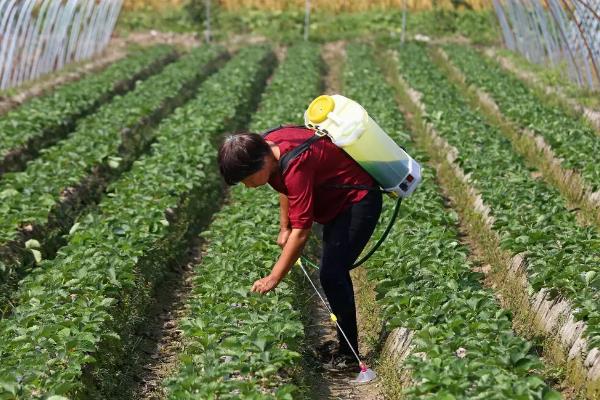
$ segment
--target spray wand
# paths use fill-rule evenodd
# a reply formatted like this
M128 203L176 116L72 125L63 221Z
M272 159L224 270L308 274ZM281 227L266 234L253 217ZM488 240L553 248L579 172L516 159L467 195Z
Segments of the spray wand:
M361 370L355 380L356 383L366 383L374 380L377 376L373 370L367 367L365 363L360 358L357 352L354 348L343 330L339 324L336 317L312 280L304 267L302 261L316 268L319 268L306 257L303 256L295 262L300 267L323 304L329 312L331 321L334 322L348 344L359 364Z
M371 369L367 367L365 363L361 360L355 348L353 347L345 333L339 324L337 318L312 280L304 267L303 262L316 269L320 268L309 259L302 255L296 262L296 263L301 269L322 302L330 314L330 318L335 324L340 331L358 362L361 370L354 382L359 383L367 383L373 380L377 377L376 373ZM403 197L399 196L395 193L389 192L390 195L397 198L392 216L382 236L377 242L367 253L363 258L353 264L353 268L359 266L369 259L382 244L390 232L398 216Z

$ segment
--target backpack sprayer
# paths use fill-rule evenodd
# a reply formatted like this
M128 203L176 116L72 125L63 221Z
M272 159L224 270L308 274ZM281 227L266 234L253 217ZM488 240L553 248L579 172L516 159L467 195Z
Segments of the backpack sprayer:
M313 100L304 114L305 126L315 131L315 136L300 146L296 154L289 154L292 159L321 137L328 136L336 146L340 147L356 161L378 184L380 188L368 188L382 191L397 199L392 217L383 235L368 253L352 266L361 265L379 248L389 233L397 217L402 199L412 194L421 180L421 166L390 138L368 114L361 105L341 95L322 95ZM376 379L376 373L363 362L340 326L335 315L311 279L303 265L304 262L318 269L319 267L303 256L296 264L300 267L330 314L331 321L335 323L350 347L359 364L361 370L355 380L356 383L366 383Z
M419 164L413 159L384 132L360 104L341 95L322 95L313 100L304 114L305 126L314 130L317 136L329 136L334 144L341 148L375 179L382 191L396 197L404 198L412 194L421 180L421 169Z

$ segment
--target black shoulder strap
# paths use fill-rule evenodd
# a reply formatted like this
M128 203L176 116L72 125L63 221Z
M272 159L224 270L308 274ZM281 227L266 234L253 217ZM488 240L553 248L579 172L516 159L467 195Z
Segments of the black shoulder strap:
M286 172L290 162L307 150L312 144L325 136L314 135L296 147L284 154L279 160L279 168L282 175ZM339 189L357 189L373 191L386 192L386 191L378 187L372 187L364 185L328 185L328 187ZM304 127L303 125L291 126L286 126L280 125L279 127L273 128L260 134L264 139L268 134L285 127Z
M288 167L290 162L308 149L312 143L316 142L316 141L322 137L315 135L283 155L279 160L279 168L282 175L284 174ZM286 126L280 125L279 127L273 128L261 133L261 137L265 138L271 133L280 129L285 128L305 128L305 125L292 125Z
M261 133L259 134L264 138L266 138L266 136L275 131L279 130L283 128L307 128L303 125L280 125L277 127L275 127Z
M280 125L280 126L273 128L270 129L259 134L264 138L266 138L266 136L273 132L283 128L285 126Z
M325 136L314 135L296 147L286 153L280 157L279 162L279 168L282 175L284 174L288 167L290 162L307 150L308 150L312 143L313 143Z
M363 190L374 191L383 193L387 193L389 192L377 186L357 185L347 185L337 184L334 184L326 186L330 188L341 189L354 189Z

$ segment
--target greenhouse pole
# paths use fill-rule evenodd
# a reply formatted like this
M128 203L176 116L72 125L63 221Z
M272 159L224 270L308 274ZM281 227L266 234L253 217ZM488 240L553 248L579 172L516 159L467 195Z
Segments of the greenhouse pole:
M403 8L402 23L401 42L403 45L405 42L406 22L407 6L407 0L403 0Z
M600 20L600 14L599 14L587 3L581 0L576 0L577 2L583 6L594 15L596 19Z
M515 38L515 42L517 50L526 58L531 61L528 49L525 43L527 39L525 29L525 24L522 20L519 10L520 5L515 3L511 0L507 0L506 3L508 14L512 23L511 24Z
M579 85L583 85L583 78L581 75L581 71L578 65L574 54L572 49L566 36L566 30L564 24L564 20L560 19L559 20L560 14L555 13L554 7L560 7L560 5L555 2L557 0L546 0L549 8L550 14L554 20L558 27L563 44L567 50L574 67L578 80Z
M0 39L4 39L4 43L0 47L0 67L5 68L1 77L0 89L5 89L9 87L9 81L12 75L13 71L16 67L13 63L11 52L14 45L14 41L18 36L12 33L15 31L15 24L18 17L19 6L18 1L14 0L9 2L8 8L4 10L3 20L0 23Z
M550 61L552 65L556 65L558 62L558 57L559 55L556 49L557 47L551 34L549 29L548 18L544 11L543 7L541 5L538 1L533 1L532 4L533 4L534 14L536 17L538 25L538 35L542 34L541 35L543 39L542 43L545 47L546 51L546 56Z
M205 0L205 10L206 14L205 27L205 41L210 44L211 40L211 0Z
M568 5L565 0L562 0L565 7L570 14L577 28L580 33L581 39L582 39L592 63L593 68L597 78L600 80L600 74L594 58L594 55L589 44L586 36L575 14Z
M590 31L582 29L581 22L582 21L578 21L574 11L569 10L572 15L576 25L581 34L582 38L584 42L590 58L597 78L600 83L600 74L598 66L596 62L594 51L591 47L590 43L588 40L586 33ZM576 0L577 3L581 5L585 8L600 22L600 15L591 7L585 2L580 0ZM590 37L593 33L589 33ZM593 36L592 38L592 44L593 42Z
M310 0L306 0L305 3L305 11L304 32L304 40L307 41L309 36L309 35L310 12L311 5L310 4Z
M27 80L34 79L49 72L61 69L70 62L87 59L102 51L108 42L122 4L122 0L107 0L103 2L98 0L0 0L0 88L4 89L17 86Z
M503 6L499 2L499 0L493 0L493 5L495 9L503 34L504 41L507 47L511 50L515 51L517 50L515 42L515 38L512 30L509 23L505 12Z

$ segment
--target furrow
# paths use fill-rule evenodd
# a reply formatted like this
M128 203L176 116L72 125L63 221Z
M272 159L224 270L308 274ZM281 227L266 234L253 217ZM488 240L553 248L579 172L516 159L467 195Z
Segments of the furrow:
M69 242L54 260L46 261L24 280L18 293L19 305L10 317L0 321L0 382L0 397L47 398L56 395L89 399L128 398L128 375L123 366L137 340L136 331L143 328L145 312L154 301L153 290L166 274L170 264L177 261L185 251L190 236L196 232L199 219L210 214L218 203L221 186L215 163L215 138L225 131L237 129L245 123L267 78L274 59L271 49L250 47L243 50L230 62L202 85L196 98L178 110L158 127L152 151L135 162L133 168L111 186L107 195L100 204L98 210L81 217L71 231Z
M84 78L76 82L62 86L47 94L33 99L0 117L0 176L7 172L12 172L24 170L27 162L37 157L42 149L51 145L70 134L76 126L78 120L92 113L116 96L125 93L135 87L137 81L142 80L158 72L168 63L172 61L178 56L170 46L157 46L152 48L136 52L122 60L118 61L103 71Z
M194 94L199 84L223 61L216 48L202 47L165 68L160 74L138 84L135 90L105 105L96 113L79 121L77 128L69 138L46 150L42 156L30 163L24 172L6 174L0 184L2 203L0 207L0 281L4 287L0 299L0 314L10 312L10 304L3 297L8 299L18 280L29 273L32 267L44 259L53 257L57 249L64 244L63 234L67 232L78 215L97 201L108 184L129 168L134 160L147 149L154 138L153 128L176 107L182 104Z
M557 192L531 176L522 159L512 151L510 142L472 110L454 87L437 68L424 68L430 61L424 48L410 43L400 51L400 72L419 93L411 98L412 103L421 105L414 110L440 135L426 143L439 162L446 166L446 186L461 210L471 234L483 251L486 262L494 266L493 278L508 306L515 312L523 332L540 332L550 339L544 354L547 361L565 367L571 385L593 397L597 389L596 350L598 339L598 327L596 313L598 293L594 286L595 270L598 265L598 235L593 227L585 228L578 225L573 214L567 211ZM541 294L550 313L543 313L533 307ZM559 352L553 351L556 347L563 350Z
M231 190L229 203L225 205L202 236L208 241L201 263L196 266L193 281L194 290L188 301L189 314L181 324L185 344L181 356L181 368L165 382L168 399L212 398L227 399L252 398L290 398L303 396L299 353L304 334L300 316L295 306L296 281L288 278L274 291L264 296L249 293L252 283L269 271L279 252L276 242L278 224L273 218L273 210L278 208L278 198L270 189L246 190L238 186ZM252 118L251 131L261 131L285 122L301 123L302 112L313 97L319 94L321 83L321 62L317 46L310 44L300 44L291 47L285 60L276 71L269 86L263 95L258 111Z
M534 92L516 77L505 71L495 62L480 54L475 50L464 46L454 45L443 46L453 62L465 75L469 83L481 88L493 98L502 113L509 119L515 122L521 129L528 129L542 137L561 161L562 167L568 170L576 170L584 180L585 185L593 193L600 191L600 170L597 166L597 156L600 152L600 138L589 124L585 123L581 118L574 118L559 107L547 105L536 96Z
M482 287L479 274L475 272L467 257L468 249L460 243L456 214L447 208L436 184L437 178L433 170L423 163L423 182L414 194L403 202L399 220L383 247L372 257L367 266L368 276L375 282L385 328L389 334L384 351L380 371L384 376L388 397L420 398L443 397L467 399L480 398L499 399L509 397L517 393L524 398L535 399L557 394L531 371L541 364L528 341L513 334L510 315L496 304L493 292ZM387 132L419 161L427 160L427 156L421 150L418 131L409 136L394 100L395 94L375 62L374 49L364 45L354 45L348 49L348 68L345 78L347 93L361 103ZM386 58L380 61L387 69L394 65ZM383 221L391 217L391 209L388 205ZM385 228L380 225L378 235Z
M512 122L506 119L493 99L489 94L473 86L469 86L466 76L454 65L443 49L439 48L431 52L432 58L438 67L446 72L452 81L459 86L472 107L481 109L489 124L493 125L511 141L515 150L525 158L530 165L538 169L548 183L556 187L564 198L569 202L571 208L580 209L580 222L585 225L590 223L600 227L600 202L594 197L590 188L586 187L581 175L576 170L566 170L551 148L546 142L543 137L526 128L522 129Z

